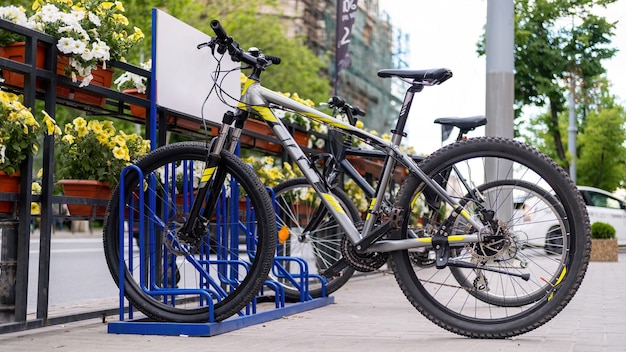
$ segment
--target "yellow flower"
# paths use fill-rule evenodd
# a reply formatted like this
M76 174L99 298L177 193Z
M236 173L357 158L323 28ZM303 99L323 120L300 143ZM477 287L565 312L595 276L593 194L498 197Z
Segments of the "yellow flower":
M40 214L41 210L39 203L31 202L31 214L36 215Z
M109 140L109 136L105 133L104 132L96 135L96 139L103 145L106 145Z
M112 140L115 144L119 146L123 146L126 145L126 142L123 136L119 135L112 137Z
M68 144L73 144L75 139L74 138L72 135L68 134L67 134L62 137L62 140Z
M47 112L43 111L42 112L44 116L43 120L46 126L46 133L49 135L59 135L62 133L61 132L60 128L56 125L56 122Z
M112 17L115 23L119 23L123 25L128 25L129 23L127 17L121 14L113 14L113 16ZM113 33L114 35L116 34L114 33Z
M103 128L107 134L108 134L111 136L115 134L116 132L116 130L112 122L108 120L106 121L104 121L101 123Z
M33 182L31 188L32 186L32 192L35 194L40 194L42 190L42 189L41 185L37 182Z
M32 5L32 10L37 10L45 4L45 2L41 0L35 0Z
M99 121L95 120L93 120L88 123L88 125L89 129L94 132L98 134L103 133L104 131L102 126Z
M86 127L87 125L87 123L85 119L81 117L78 117L73 120L73 122L74 128L78 131L79 128L82 127Z
M126 10L124 8L122 2L118 1L115 1L115 6L116 10L123 12Z
M128 161L130 160L130 157L128 147L125 145L121 146L118 146L113 149L113 154L116 159Z
M114 6L114 3L112 2L103 2L97 7L100 9L107 10Z
M82 137L86 136L89 132L88 128L85 126L81 126L77 128L77 133L78 137Z

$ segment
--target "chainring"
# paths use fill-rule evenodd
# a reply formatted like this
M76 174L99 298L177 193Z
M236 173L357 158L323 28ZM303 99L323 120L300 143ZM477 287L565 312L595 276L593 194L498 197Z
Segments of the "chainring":
M388 253L381 252L365 253L358 253L353 245L345 235L342 239L341 251L343 256L351 267L356 270L362 272L370 272L378 269L384 265L387 261L389 256Z

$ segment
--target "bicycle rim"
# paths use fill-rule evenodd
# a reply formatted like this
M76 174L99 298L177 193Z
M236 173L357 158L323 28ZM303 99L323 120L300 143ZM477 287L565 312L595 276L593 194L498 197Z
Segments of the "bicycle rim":
M342 258L341 245L344 234L336 222L328 212L324 212L322 219L313 219L320 214L323 205L314 190L303 177L283 182L274 188L277 210L277 226L279 233L284 232L283 236L279 235L279 244L277 250L278 259L284 271L294 275L286 275L274 269L273 273L278 281L283 285L287 297L291 299L301 299L302 289L298 287L301 283L290 280L292 276L297 278L301 270L301 262L305 261L309 274L314 276L308 283L309 295L314 298L322 296L322 280L314 278ZM336 276L326 282L326 295L334 292L347 282L355 271L350 267L346 267ZM346 212L354 221L358 220L358 211L344 192L338 189L333 189L333 193L337 198ZM312 223L316 224L311 228L306 227Z

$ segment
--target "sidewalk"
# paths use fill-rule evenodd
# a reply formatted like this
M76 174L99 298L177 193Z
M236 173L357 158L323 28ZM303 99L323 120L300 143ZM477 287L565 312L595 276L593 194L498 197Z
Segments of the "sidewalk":
M272 351L424 351L432 350L497 351L626 351L626 306L624 302L626 285L626 252L621 252L617 263L591 263L581 288L572 301L558 316L540 328L524 335L504 340L474 340L458 336L441 329L419 314L408 302L399 289L392 274L379 273L355 277L334 295L335 304L211 337L196 337L108 334L106 324L96 320L84 321L15 333L0 335L0 351L130 351L225 351L229 350ZM116 321L118 316L111 316L108 321Z

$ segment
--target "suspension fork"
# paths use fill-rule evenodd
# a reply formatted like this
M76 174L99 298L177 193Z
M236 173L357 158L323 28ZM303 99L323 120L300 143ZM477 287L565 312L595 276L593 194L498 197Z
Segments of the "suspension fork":
M193 230L199 220L209 219L208 218L214 209L221 191L222 185L226 177L226 169L218 167L221 159L221 151L225 149L231 152L234 152L241 134L241 130L248 116L247 112L238 109L234 114L231 110L224 114L218 136L214 139L210 145L205 167L198 187L198 191L191 208L188 220L181 229L182 233L194 239L199 239ZM203 217L199 216L204 205ZM235 128L231 125L235 120Z

